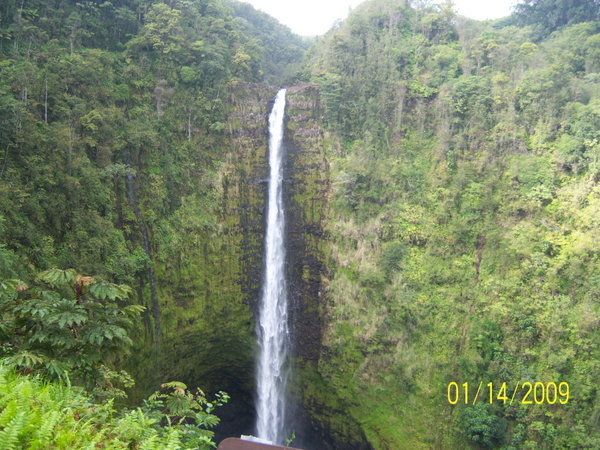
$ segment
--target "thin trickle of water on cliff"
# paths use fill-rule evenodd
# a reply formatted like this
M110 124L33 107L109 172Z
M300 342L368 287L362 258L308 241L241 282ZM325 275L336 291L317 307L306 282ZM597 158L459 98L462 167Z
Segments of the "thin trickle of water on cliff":
M282 167L282 145L284 130L285 94L287 90L283 89L278 92L269 119L269 156L270 172L268 196L267 224L265 242L265 261L262 290L259 311L258 333L259 353L257 381L257 421L256 430L258 437L279 444L284 440L284 433L286 372L285 366L289 345L289 332L287 320L287 289L285 277L285 252L284 232L285 222L282 191L283 172Z

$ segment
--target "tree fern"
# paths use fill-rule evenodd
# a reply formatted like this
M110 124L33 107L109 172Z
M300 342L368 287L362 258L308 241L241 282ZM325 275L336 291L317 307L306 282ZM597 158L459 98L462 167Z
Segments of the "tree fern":
M128 286L120 285L78 274L75 270L50 269L39 274L37 278L37 286L30 287L18 280L0 281L0 315L2 319L2 337L6 336L6 344L1 348L16 366L29 372L34 371L60 379L67 371L75 381L103 395L112 388L111 381L104 378L101 369L102 361L111 360L116 356L127 354L133 343L129 335L134 326L134 319L138 318L144 307L137 305L126 305L125 300L132 290Z

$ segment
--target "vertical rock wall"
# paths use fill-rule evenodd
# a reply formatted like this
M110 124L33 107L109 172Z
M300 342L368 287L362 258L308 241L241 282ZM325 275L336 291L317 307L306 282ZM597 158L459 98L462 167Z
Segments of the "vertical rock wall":
M321 277L325 270L322 254L322 242L323 232L322 225L326 212L329 177L328 173L329 169L324 152L324 147L318 91L311 85L291 87L288 91L288 101L285 144L288 159L286 178L285 200L288 212L288 274L291 303L291 326L294 343L294 354L307 361L316 361L319 357L321 337L321 310L322 300Z
M180 230L181 252L174 257L155 261L157 289L161 312L162 343L159 349L149 345L131 358L132 372L141 381L136 398L146 396L166 380L181 380L193 388L200 387L208 393L223 389L231 395L230 403L217 412L223 421L216 438L254 432L255 361L256 349L255 324L262 273L268 169L268 116L277 87L238 82L229 92L230 110L216 187L215 211L197 211L217 218L218 222L214 227L197 226ZM294 357L292 371L292 414L296 421L291 426L298 436L294 444L310 449L343 448L368 448L360 427L347 413L347 402L330 388L321 368L326 357L321 344L326 301L323 283L326 273L325 261L327 238L323 231L328 215L329 169L326 156L326 138L322 126L322 112L317 88L311 84L288 88L285 145L286 156L284 193L287 212L288 277L291 303L290 321L294 345ZM149 298L149 288L142 295Z
M289 88L286 130L286 147L288 155L286 198L288 213L288 255L291 305L291 326L294 344L294 359L292 375L292 393L295 410L296 423L291 426L297 430L299 441L294 444L309 449L358 449L369 448L360 426L348 415L345 402L329 387L320 370L321 363L329 356L323 353L322 334L326 318L325 309L326 295L323 283L327 269L325 265L328 241L324 230L328 215L328 197L330 185L329 166L326 155L327 140L323 128L323 119L318 90L315 86L306 84Z
M132 357L132 371L141 382L133 396L136 401L157 389L160 383L169 380L181 380L193 388L199 387L208 393L223 390L230 394L231 401L217 412L222 421L217 437L252 432L254 419L254 361L256 349L253 313L260 286L263 242L266 183L268 174L267 143L267 113L270 99L275 95L277 88L256 84L240 83L231 86L229 94L230 115L226 124L222 155L214 190L213 209L208 211L190 203L189 216L198 216L198 223L179 230L180 253L155 262L157 287L161 313L162 342L159 349L150 342ZM203 221L211 222L210 226L203 225ZM200 170L197 176L204 176Z

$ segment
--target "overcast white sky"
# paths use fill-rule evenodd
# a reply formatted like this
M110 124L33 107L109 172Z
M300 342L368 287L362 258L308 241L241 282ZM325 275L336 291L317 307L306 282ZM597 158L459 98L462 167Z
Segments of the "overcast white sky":
M349 10L365 0L242 0L269 14L292 29L295 33L306 36L324 34L333 24L338 19L344 19L348 14ZM515 4L518 0L454 0L455 8L461 15L480 20L498 18L506 16L510 13L510 7Z

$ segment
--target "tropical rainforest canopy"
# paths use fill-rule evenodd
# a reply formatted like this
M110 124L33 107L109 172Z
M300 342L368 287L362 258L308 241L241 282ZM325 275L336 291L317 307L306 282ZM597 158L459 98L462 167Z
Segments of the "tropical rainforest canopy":
M394 0L367 0L324 36L305 40L249 5L230 0L144 0L80 1L4 0L0 6L0 426L0 448L211 448L220 410L239 402L223 422L252 408L252 381L236 379L242 371L252 378L254 281L244 275L245 269L260 270L260 257L243 257L242 248L260 248L261 208L245 192L262 181L241 181L262 156L244 157L235 145L264 141L269 100L279 85L310 86L319 91L312 110L319 119L320 147L328 168L295 175L308 185L325 184L324 208L310 217L323 227L314 246L319 268L318 336L314 358L297 357L298 401L332 448L600 448L600 21L598 0L523 0L509 18L480 22L457 16L450 4ZM517 382L542 383L549 394L540 402L509 401ZM568 402L551 401L549 383L568 383ZM290 108L290 130L308 150L316 142L293 127L300 113ZM472 402L478 383L494 382L494 398ZM448 386L455 382L461 399L452 403ZM470 402L463 401L465 381L470 384Z

